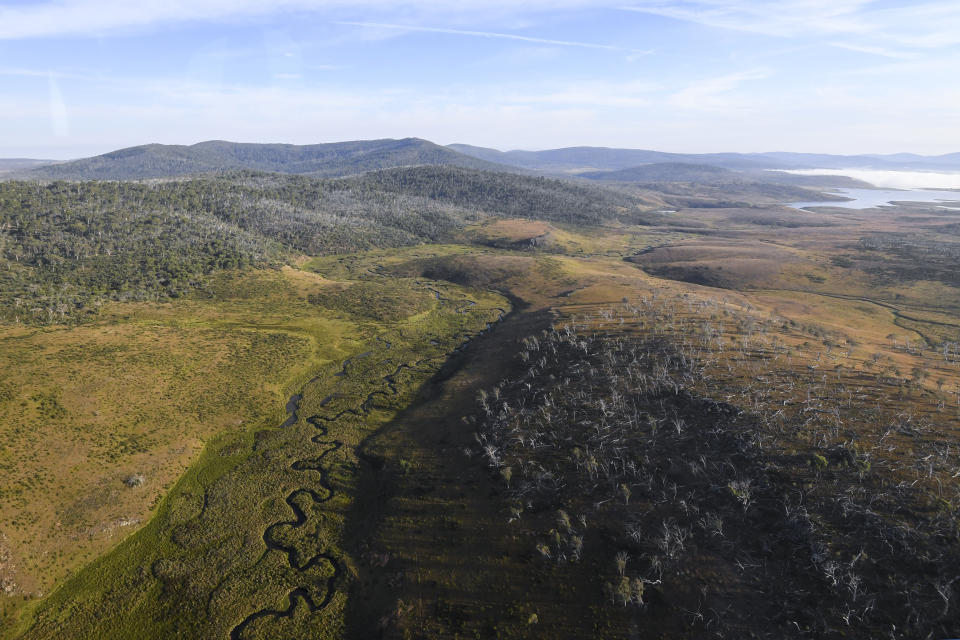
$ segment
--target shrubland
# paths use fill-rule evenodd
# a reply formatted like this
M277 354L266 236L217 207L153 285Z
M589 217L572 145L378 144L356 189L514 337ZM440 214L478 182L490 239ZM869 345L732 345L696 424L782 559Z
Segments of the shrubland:
M592 599L621 607L638 628L669 637L725 636L912 637L950 634L957 619L954 569L960 560L956 433L959 404L947 409L948 393L899 388L878 371L803 365L809 356L798 332L781 318L758 317L735 307L686 295L674 298L650 297L561 321L545 332L524 338L520 372L478 392L478 412L466 420L476 433L467 455L487 467L503 487L506 516L534 547L529 562L553 574L553 584L563 585L567 566L587 562L602 572ZM957 363L922 354L912 385L923 385L923 368L936 366L956 380Z

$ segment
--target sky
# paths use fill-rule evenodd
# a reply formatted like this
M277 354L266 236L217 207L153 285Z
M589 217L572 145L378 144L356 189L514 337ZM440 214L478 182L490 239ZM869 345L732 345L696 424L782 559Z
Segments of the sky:
M676 152L773 151L937 154L960 151L960 2L954 0L902 2L859 0L459 0L137 0L0 0L0 157L77 158L144 143L190 144L209 139L306 144L361 139L419 137L443 144L459 142L502 149L541 149L581 145L639 148Z

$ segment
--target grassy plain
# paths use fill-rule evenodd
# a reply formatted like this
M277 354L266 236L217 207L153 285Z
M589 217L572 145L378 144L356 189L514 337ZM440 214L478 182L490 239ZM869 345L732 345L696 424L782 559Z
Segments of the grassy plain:
M302 390L291 400L292 418L279 428L281 399L274 396L269 413L246 428L234 428L209 441L200 456L163 499L150 522L110 552L93 562L21 616L18 629L26 637L167 637L171 635L255 637L324 633L336 636L342 623L343 583L348 582L352 561L340 552L343 516L353 499L359 461L354 450L361 440L409 400L420 383L440 366L450 352L508 310L510 305L499 295L410 278L387 279L374 271L384 256L375 254L311 261L311 273L282 272L296 294L296 305L274 309L258 296L256 283L224 283L225 291L211 291L217 301L236 297L259 309L254 318L229 313L229 303L214 315L219 326L248 331L251 325L272 330L292 326L317 337L326 358L309 351L307 365L291 377ZM322 329L330 326L346 328L323 343ZM171 314L195 325L182 311ZM322 272L337 284L313 272Z
M166 492L195 460L206 443L219 434L276 421L291 390L326 363L340 358L363 339L357 323L321 316L306 299L307 293L335 286L316 275L288 269L218 275L205 295L166 304L127 303L110 305L95 323L73 327L9 328L0 333L0 387L3 391L0 424L0 510L5 515L0 526L0 579L5 587L0 608L7 621L26 599L44 596L53 586L148 521Z

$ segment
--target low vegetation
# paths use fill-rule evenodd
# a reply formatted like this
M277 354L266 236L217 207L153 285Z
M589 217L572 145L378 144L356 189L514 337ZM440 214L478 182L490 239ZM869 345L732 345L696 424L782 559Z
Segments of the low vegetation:
M496 294L462 290L448 284L388 279L371 272L366 261L350 280L337 285L303 286L306 293L297 304L309 314L337 318L355 331L356 340L335 359L314 359L311 379L288 401L289 420L259 421L233 429L208 442L201 457L162 500L149 523L107 555L86 567L20 620L24 637L112 637L188 635L229 636L239 638L339 634L351 561L342 551L342 515L350 506L359 469L356 446L410 399L420 383L440 366L450 352L510 309L508 303ZM341 286L373 290L392 285L413 301L399 309L390 304L390 295L367 301L366 308L351 306L349 296L326 297L323 288ZM311 265L324 272L324 260ZM121 609L129 615L103 615ZM326 261L334 272L338 261Z
M221 275L210 279L208 299L189 299L168 303L108 303L97 320L83 325L33 329L9 326L0 331L0 472L0 509L5 515L0 534L6 557L0 561L0 607L5 619L28 600L48 594L55 585L147 522L168 490L196 459L204 445L221 433L229 433L276 421L290 391L325 363L339 360L364 338L356 322L319 314L306 296L336 286L316 276L287 269Z
M946 411L943 393L892 388L885 374L836 368L804 374L798 371L810 348L795 344L803 335L778 318L759 317L713 301L684 296L647 298L567 321L524 340L522 372L478 393L479 413L469 417L477 441L468 453L498 476L507 495L505 509L536 550L531 562L551 565L555 584L566 583L564 566L588 561L604 574L594 601L624 607L638 628L669 637L776 635L780 637L949 636L957 619L954 569L960 561L957 461L952 424L960 415L960 404ZM934 353L915 369L913 385L922 384L925 367L937 366L956 380L955 365L933 365Z

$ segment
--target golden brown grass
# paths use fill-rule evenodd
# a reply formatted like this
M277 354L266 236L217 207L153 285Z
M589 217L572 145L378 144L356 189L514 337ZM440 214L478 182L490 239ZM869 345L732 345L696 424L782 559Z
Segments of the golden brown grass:
M246 424L257 424L278 415L291 386L317 367L333 359L358 338L354 325L319 316L305 300L306 294L327 284L318 275L288 269L221 276L212 285L216 298L181 300L170 304L114 304L92 325L38 329L8 328L0 332L0 461L3 471L0 483L0 542L5 550L0 562L0 578L11 595L42 595L63 577L105 551L146 522L158 500L191 463L210 436Z

